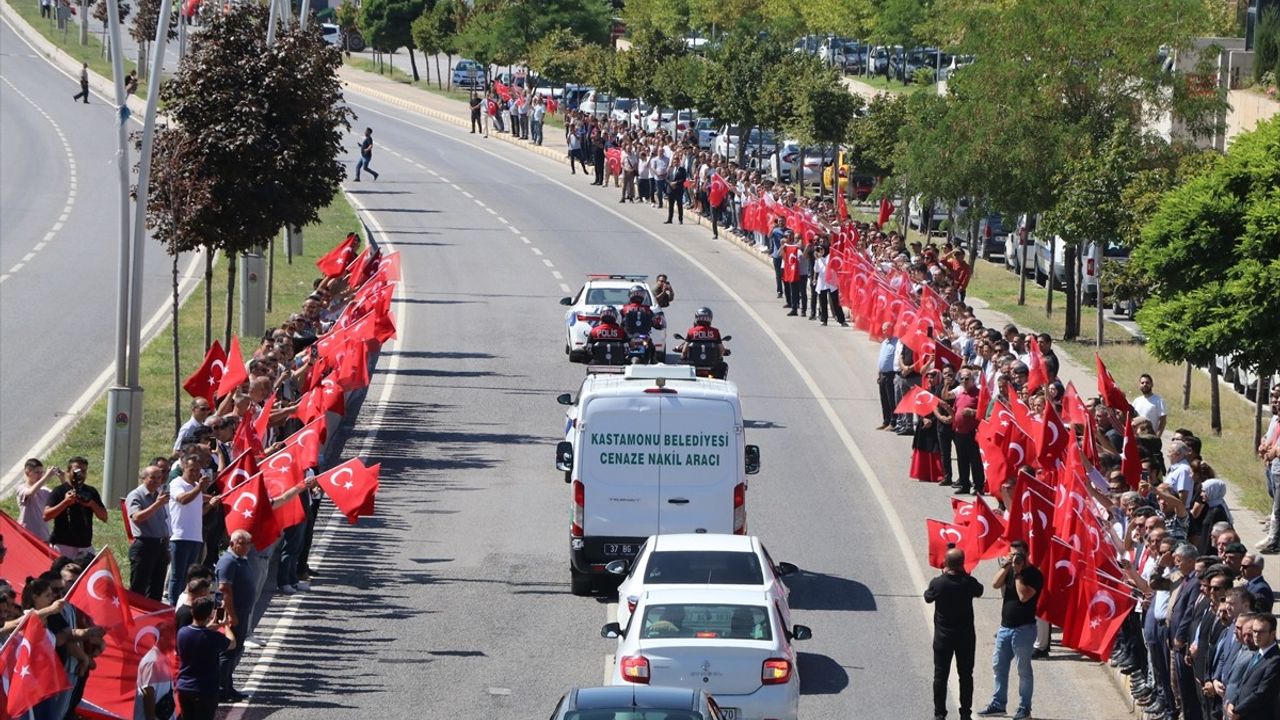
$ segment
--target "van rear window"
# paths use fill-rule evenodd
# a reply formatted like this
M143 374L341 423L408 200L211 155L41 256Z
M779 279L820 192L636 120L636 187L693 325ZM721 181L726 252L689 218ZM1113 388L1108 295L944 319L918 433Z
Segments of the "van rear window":
M763 582L763 574L757 555L752 552L704 551L657 551L651 554L646 567L645 582L667 584L723 584L760 586Z

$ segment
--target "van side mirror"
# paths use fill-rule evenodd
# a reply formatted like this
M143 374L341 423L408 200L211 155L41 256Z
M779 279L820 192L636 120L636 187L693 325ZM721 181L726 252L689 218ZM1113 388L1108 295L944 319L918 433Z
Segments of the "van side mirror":
M565 393L558 395L556 399L559 404L568 406L573 404L572 394L568 393Z
M573 465L573 448L572 443L565 441L561 441L557 444L556 451L556 461L555 465L557 470L567 472L571 472Z
M621 637L623 633L620 625L616 622L612 622L605 625L601 628L600 634L602 638L611 639L616 639Z
M808 640L812 638L812 631L808 626L800 625L795 625L790 634L792 640Z
M560 299L560 304L566 306L573 306L573 301L572 297L567 297L567 296Z
M787 562L779 562L776 567L776 571L778 575L783 577L793 575L799 573L799 568L794 564Z
M746 445L745 450L745 473L751 475L759 473L761 464L759 447L755 445Z

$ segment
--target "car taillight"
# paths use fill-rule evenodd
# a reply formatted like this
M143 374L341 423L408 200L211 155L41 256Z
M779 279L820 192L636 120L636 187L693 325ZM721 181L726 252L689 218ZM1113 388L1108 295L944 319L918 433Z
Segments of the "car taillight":
M620 669L622 678L629 682L643 684L648 684L650 679L650 674L649 661L643 656L624 656L620 661Z
M985 229L985 238L990 239L992 236L992 229L990 225L988 225Z
M633 595L627 597L626 600L629 613L634 613L638 602L638 597Z
M734 487L733 506L733 514L734 534L745 535L746 531L745 499L746 483L739 483Z
M576 315L577 320L580 322L593 322L598 320L600 317L582 312L578 312Z
M585 489L582 481L574 481L573 486L574 502L572 514L571 533L571 537L582 537L584 533L583 531L585 506Z
M1089 258L1086 263L1086 275L1092 276L1094 273L1094 258Z
M762 667L761 682L765 685L771 685L784 684L788 682L790 678L792 670L792 666L790 661L786 659L774 659L765 660Z

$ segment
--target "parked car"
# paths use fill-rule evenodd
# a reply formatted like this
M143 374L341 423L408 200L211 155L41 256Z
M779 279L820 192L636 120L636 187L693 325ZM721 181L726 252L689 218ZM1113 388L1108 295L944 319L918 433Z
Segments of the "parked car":
M844 59L843 66L844 73L860 74L865 71L867 61L870 50L870 46L856 40L845 41L843 52Z
M1026 274L1034 265L1034 259L1035 237L1037 225L1037 216L1033 215L1021 214L1012 230L1006 237L1004 260L1006 267L1018 274Z
M804 166L803 173L798 173L798 167L801 160L801 147L797 141L789 140L784 142L780 148L769 156L769 166L771 175L780 182L789 183L798 180L806 185L818 183L822 175L822 156L816 149L807 149L804 154Z
M485 89L485 68L475 60L462 59L457 62L452 71L451 79L453 86L470 89Z
M863 71L873 75L883 75L886 73L891 55L895 55L901 50L901 46L876 46L869 49L868 53L867 66Z
M1096 304L1100 273L1101 267L1111 263L1122 264L1127 263L1129 258L1129 249L1120 243L1110 241L1102 250L1101 265L1095 253L1097 249L1094 243L1089 243L1080 258L1082 266L1082 291L1084 304L1091 306Z
M976 237L980 243L977 248L980 258L989 260L996 256L1003 258L1006 252L1006 240L1009 233L1003 226L1001 214L990 214L979 219ZM956 236L960 238L966 249L970 249L974 239L970 237L973 228L969 222L963 222L956 229Z
M1059 236L1045 233L1036 236L1034 248L1034 270L1036 283L1043 285L1051 279L1055 287L1065 287L1068 269L1066 262L1065 241Z
M905 82L913 81L917 70L925 68L937 71L940 65L944 66L950 62L950 58L935 48L913 48L905 53L892 56L889 60L890 73L895 79Z
M608 114L611 119L627 123L638 128L642 123L643 119L649 110L649 107L638 100L633 98L615 98L612 108Z
M687 109L677 111L671 108L662 108L659 118L659 108L655 107L646 115L644 123L646 132L655 132L660 128L665 130L672 135L678 135L694 125L697 119L694 111Z
M973 55L955 55L950 57L950 62L947 62L941 69L938 79L943 80L949 79L956 71L973 63L975 58Z
M552 712L550 720L642 720L652 717L667 720L723 720L727 717L710 694L703 689L692 689L634 685L627 687L606 686L571 690L562 697Z
M703 117L698 119L695 124L695 131L697 135L697 144L700 149L711 150L714 139L717 137L718 131L717 121L712 118Z
M320 23L322 37L326 43L353 52L359 52L365 50L365 43L360 33L354 29L344 34L338 25L331 23Z
M605 92L597 90L589 90L579 103L577 109L586 114L602 118L610 115L612 106L616 103L616 99Z
M912 196L908 204L908 224L912 227L918 229L922 232L929 232L937 228L941 222L948 219L948 213L946 205L941 202L935 202L929 207L923 207L921 195ZM925 212L930 213L927 223L924 217Z

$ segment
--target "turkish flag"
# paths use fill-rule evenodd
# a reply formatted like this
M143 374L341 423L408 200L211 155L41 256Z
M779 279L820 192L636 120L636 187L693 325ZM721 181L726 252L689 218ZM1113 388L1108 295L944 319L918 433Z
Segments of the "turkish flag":
M782 246L782 270L784 282L794 282L799 280L798 262L799 246L794 244L791 244Z
M0 576L20 595L25 585L26 577L36 577L50 569L52 563L60 555L46 543L40 540L6 513L0 510L0 531L7 553L0 567Z
M254 421L247 414L241 418L232 442L233 452L239 454L247 452L256 458L263 455L264 449Z
M1142 467L1138 444L1132 422L1125 422L1121 469L1125 479L1131 489L1136 491L1141 480Z
M374 342L360 339L349 338L335 356L335 381L344 391L351 392L367 387L370 381L368 355L368 342Z
M837 194L837 210L839 219L843 221L848 219L849 215L846 198L844 191Z
M997 556L1006 551L1008 546L1002 537L1005 531L1005 522L980 498L975 498L972 519L967 527L966 560L966 569L971 569L970 562L974 568L979 561Z
M1074 447L1068 448L1069 442L1069 429L1062 422L1052 404L1047 402L1045 406L1044 414L1039 424L1037 443L1037 459L1042 467L1051 468L1064 461L1067 449L1075 451Z
M237 530L246 530L251 533L255 547L261 552L269 548L281 534L281 528L277 522L271 505L270 493L260 473L238 487L224 493L222 497L226 528L229 534Z
M353 525L358 517L374 514L374 498L379 486L378 479L380 471L380 463L367 467L356 457L333 468L316 478L317 484L324 490Z
M285 440L286 448L292 450L296 448L299 453L293 456L304 470L318 466L320 448L323 446L326 434L326 427L324 418L320 418L311 422Z
M301 450L285 448L269 457L262 467L262 476L272 500L280 497L303 481L303 470L297 464L292 454ZM290 528L306 520L306 513L300 493L272 510L278 525L283 529Z
M1073 384L1068 381L1063 399L1063 418L1067 423L1080 425L1088 427L1090 419L1090 415Z
M120 639L107 636L103 653L95 658L96 666L86 682L84 702L117 718L133 718L141 666L154 664L157 668L148 674L152 677L177 677L176 630L175 609L129 592L132 614L132 632L130 638ZM103 717L95 713L89 714L82 705L80 712L83 717Z
M332 278L341 276L356 256L355 248L359 241L358 235L353 232L348 234L344 240L315 262L317 267L326 277Z
M193 397L206 399L213 406L217 390L226 367L226 353L218 341L214 340L209 348L201 365L195 372L184 381L183 387L186 392Z
M965 528L956 525L933 519L927 519L926 523L928 534L928 560L931 567L940 568L944 567L945 553L953 547L963 549L966 543ZM969 567L969 560L966 556L966 567Z
M493 86L494 91L504 100L510 100L511 95L510 88L502 82L494 81Z
M215 480L215 484L223 492L230 490L252 479L260 470L256 455L251 452L245 450L239 452L229 464L220 470Z
M899 312L891 331L892 336L899 338L903 338L916 330L916 322L919 317L918 311L908 306L904 306ZM914 351L915 346L911 346Z
M957 353L942 343L935 343L934 349L935 361L936 366L940 368L945 367L949 367L958 372L963 365L963 358Z
M1037 605L1037 616L1054 625L1067 628L1071 617L1075 616L1078 599L1086 579L1092 572L1083 555L1058 538L1052 538L1046 553L1047 563L1044 567L1045 584Z
M979 370L974 373L977 379L979 391L977 405L977 416L980 420L985 418L991 406L991 396L987 378L987 375Z
M1002 484L1017 468L1010 466L1007 454L1007 435L1002 435L998 433L999 425L993 418L980 422L975 437L978 444L986 481L988 487L995 488Z
M108 633L120 637L127 637L131 627L131 616L128 601L125 596L126 588L122 580L119 568L109 547L104 547L79 577L66 595L66 601L91 617L96 625L106 628Z
M1028 543L1030 551L1029 558L1032 564L1041 567L1052 533L1052 519L1054 512L1053 489L1034 479L1027 473L1018 473L1015 486L1012 493L1007 522L1004 533L1004 539L1010 541L1021 540Z
M894 411L897 414L915 414L922 417L932 414L937 408L940 402L938 397L918 386L912 386L903 396L901 401Z
M345 402L342 390L336 381L332 372L320 380L319 384L304 394L295 412L295 416L299 418L302 422L308 424L319 418L323 418L326 412L334 412L341 415L345 413Z
M269 395L263 407L252 424L254 432L259 439L261 445L261 438L266 438L270 424L270 418L275 402L275 394Z
M888 198L882 198L880 202L877 224L879 226L884 226L896 209L892 202L889 201Z
M712 208L719 208L727 197L729 190L729 186L723 177L717 174L713 176L710 182L708 190L708 198Z
M953 497L951 501L953 512L953 524L957 526L964 527L968 526L974 515L974 506L976 501L966 501L959 498Z
M6 689L5 706L7 717L20 718L36 705L47 698L72 688L56 651L55 639L35 613L26 613L0 649L0 672L5 680Z
M1043 356L1037 338L1033 336L1028 338L1028 368L1027 393L1033 393L1048 383L1048 378Z
M1098 389L1104 403L1114 410L1133 415L1134 411L1123 392L1119 388L1099 355L1095 354Z
M1078 611L1072 619L1072 623L1063 626L1063 643L1096 660L1103 660L1110 656L1116 638L1123 624L1136 606L1136 599L1130 594L1100 581L1095 577L1084 578Z
M1006 395L1008 402L1009 414L1013 420L1016 427L1030 437L1038 437L1038 422L1033 418L1028 406L1020 400L1015 390L1011 386L1006 386Z
M351 288L360 288L372 275L377 265L380 255L372 244L368 244L358 255L349 267L348 283Z
M232 335L229 348L226 354L225 368L218 385L217 394L220 398L230 393L248 380L248 373L244 363L237 335Z

